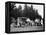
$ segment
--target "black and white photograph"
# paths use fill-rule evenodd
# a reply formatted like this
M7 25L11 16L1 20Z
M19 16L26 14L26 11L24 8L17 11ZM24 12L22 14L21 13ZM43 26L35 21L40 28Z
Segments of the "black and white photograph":
M25 2L6 2L5 5L5 14L6 18L4 19L6 19L5 23L6 21L5 26L6 30L4 30L8 33L12 32L10 33L15 32L15 33L18 32L34 32L45 31L45 22L44 24L45 19L45 17L44 13L45 15L44 6L46 4L42 3L33 3L29 2L31 3Z

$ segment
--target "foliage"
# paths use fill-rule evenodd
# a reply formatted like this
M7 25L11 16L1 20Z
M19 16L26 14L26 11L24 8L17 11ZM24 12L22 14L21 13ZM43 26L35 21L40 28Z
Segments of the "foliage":
M20 4L18 8L13 9L14 7L14 5L11 6L11 11L10 14L12 18L13 16L16 20L17 17L27 17L31 19L31 20L35 20L37 18L41 19L42 17L38 14L38 10L34 10L32 4L29 8L29 6L26 5L28 4L25 4L24 9L23 11L21 6Z

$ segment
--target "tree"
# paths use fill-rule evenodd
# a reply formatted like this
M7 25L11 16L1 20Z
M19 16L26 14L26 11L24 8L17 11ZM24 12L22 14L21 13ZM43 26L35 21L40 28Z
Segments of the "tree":
M28 13L27 4L25 4L23 12L23 16L26 17L27 17L27 11Z
M23 15L22 11L22 7L23 6L19 5L18 10L18 16L21 17L22 17L22 13Z
M20 4L18 8L20 11L22 8Z
M15 3L11 3L11 9L12 11L14 7L17 7L13 5L15 5Z

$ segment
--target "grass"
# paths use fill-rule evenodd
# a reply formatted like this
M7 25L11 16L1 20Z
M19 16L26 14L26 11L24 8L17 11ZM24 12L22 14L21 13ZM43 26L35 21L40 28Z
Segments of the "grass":
M20 28L12 27L10 28L10 32L22 31L30 31L39 30L43 30L43 27L41 26L27 26L23 27L18 27Z

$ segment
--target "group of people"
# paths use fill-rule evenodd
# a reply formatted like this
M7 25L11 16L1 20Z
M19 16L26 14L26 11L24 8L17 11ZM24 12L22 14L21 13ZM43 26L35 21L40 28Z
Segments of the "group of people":
M26 17L22 18L24 17L18 17L15 21L15 18L12 18L12 21L11 26L19 27L26 26L42 26L43 25L43 21L41 25L41 21L39 19L35 19L35 21L28 19L30 18L24 18Z

